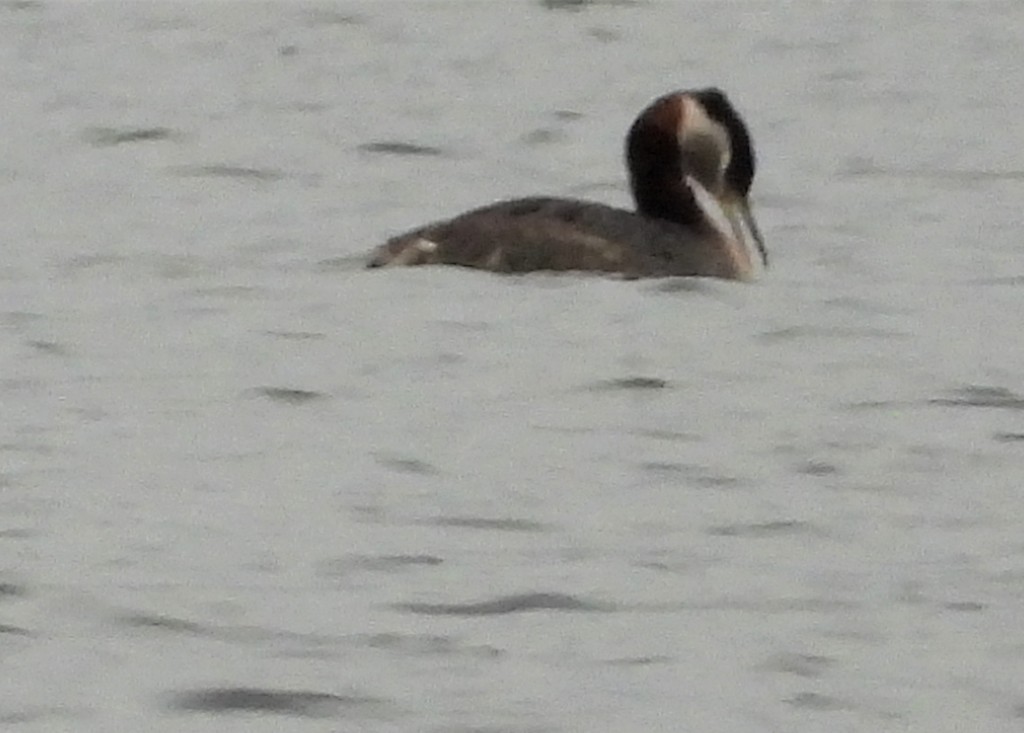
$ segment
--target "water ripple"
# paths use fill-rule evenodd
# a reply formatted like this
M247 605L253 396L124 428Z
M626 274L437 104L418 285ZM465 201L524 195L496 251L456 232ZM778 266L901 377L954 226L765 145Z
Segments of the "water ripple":
M400 141L375 141L359 145L358 149L363 152L378 154L405 156L444 156L448 153L442 149L436 147Z
M936 398L929 400L929 404L945 406L960 407L995 408L1018 410L1024 410L1024 398L1008 389L1000 387L969 385L955 391L952 396L945 398Z
M359 695L341 695L317 692L240 687L216 687L207 689L187 690L173 694L168 705L170 710L219 714L238 712L250 712L312 718L334 717L352 708L380 705L383 701L378 698Z
M97 147L107 147L130 143L161 141L174 137L174 132L168 128L161 127L143 128L120 128L98 127L88 129L84 134L84 140Z
M969 183L974 184L988 182L1024 181L1024 170L1004 169L957 169L935 168L908 168L880 166L869 160L858 158L852 158L847 161L844 169L839 174L848 177L872 177L953 182L958 184Z
M427 462L413 457L388 455L380 455L375 458L380 465L393 471L400 473L412 474L425 476L436 475L440 472L436 467Z
M16 636L32 636L33 634L28 629L8 624L0 624L0 635L8 634Z
M0 582L0 600L7 598L18 598L28 596L28 588L23 584L8 581L6 582Z
M1024 442L1024 433L1010 432L998 432L993 435L993 439L997 442L1006 443L1011 443Z
M355 571L372 572L389 572L414 567L431 567L439 565L445 561L441 558L431 555L408 554L410 555L355 555L325 560L318 563L317 575L327 577L340 577L348 575Z
M424 615L457 616L488 616L546 610L596 612L612 610L610 606L583 600L571 595L556 593L527 593L500 597L490 600L472 603L449 604L414 603L394 604L396 609Z
M128 628L149 629L198 636L208 636L213 634L213 630L199 623L160 614L153 614L137 612L129 612L117 616L116 621L120 624Z
M810 339L884 339L907 338L908 334L902 332L885 329L865 327L846 327L832 326L828 327L814 326L791 326L760 333L758 338L765 342L789 342Z
M836 660L826 656L796 653L779 653L768 659L761 667L765 671L780 672L806 678L815 678L823 676L829 669L835 666Z
M13 11L38 11L43 8L43 4L41 0L7 0L0 4L0 8Z
M530 520L514 518L495 518L456 516L454 517L440 517L426 521L425 523L436 526L488 530L523 532L545 532L549 530L548 526L542 523Z
M226 164L209 164L205 165L197 165L173 167L168 169L170 173L183 177L210 178L226 178L240 180L247 180L259 182L271 182L283 179L287 176L283 171L277 169L242 166Z
M795 707L820 711L831 711L854 710L856 707L847 702L835 697L813 692L801 692L786 700L787 703Z
M326 394L321 392L294 388L276 387L260 387L251 390L252 393L269 399L276 402L293 405L300 405L327 398Z
M588 386L588 389L595 391L617 391L640 390L652 390L663 389L669 386L669 381L657 377L637 376L629 376L604 380Z
M715 536L728 537L752 537L756 538L794 535L815 534L819 535L824 534L812 524L796 520L778 520L759 523L741 523L716 526L707 530L708 534Z

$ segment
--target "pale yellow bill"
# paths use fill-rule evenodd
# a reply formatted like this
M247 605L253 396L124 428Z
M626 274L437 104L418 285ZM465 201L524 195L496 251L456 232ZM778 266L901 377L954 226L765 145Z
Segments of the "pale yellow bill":
M720 200L721 205L731 226L734 236L746 246L750 248L748 237L744 233L744 225L753 240L760 255L763 266L767 268L769 264L768 254L764 241L752 212L749 201L745 198L726 190Z
M768 253L759 229L747 200L728 190L723 191L720 196L714 195L692 176L686 175L686 182L693 192L695 199L717 228L724 234L731 232L733 238L742 246L751 249L749 241L753 239L764 267L768 268Z

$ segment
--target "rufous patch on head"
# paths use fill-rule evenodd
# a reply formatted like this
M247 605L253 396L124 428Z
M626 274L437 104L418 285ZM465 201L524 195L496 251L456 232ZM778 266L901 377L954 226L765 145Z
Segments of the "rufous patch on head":
M648 109L645 116L651 125L658 128L669 135L676 136L684 121L684 103L685 95L679 94L672 94L661 98L652 104Z

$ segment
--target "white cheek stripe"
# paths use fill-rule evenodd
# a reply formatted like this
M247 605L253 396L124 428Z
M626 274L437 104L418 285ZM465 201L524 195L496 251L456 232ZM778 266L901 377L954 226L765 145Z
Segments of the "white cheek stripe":
M683 115L677 135L680 145L684 145L690 136L703 135L711 137L715 142L721 152L722 158L721 167L723 171L727 168L731 160L731 145L729 133L724 126L710 118L703 106L695 99L689 96L684 96L682 101L683 107Z

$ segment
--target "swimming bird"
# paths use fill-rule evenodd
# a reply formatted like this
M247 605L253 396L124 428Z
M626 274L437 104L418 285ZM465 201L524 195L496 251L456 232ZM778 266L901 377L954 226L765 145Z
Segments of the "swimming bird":
M544 270L588 270L622 274L629 277L706 276L741 280L753 279L754 269L743 225L753 238L765 268L768 263L766 248L751 210L748 198L755 171L755 157L749 131L725 93L715 87L671 92L652 101L633 122L626 137L625 154L635 212L595 202L564 198L538 197L503 200L391 238L372 252L367 266L450 264L508 273Z

